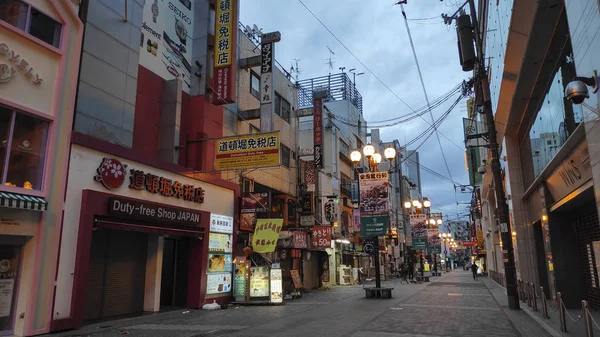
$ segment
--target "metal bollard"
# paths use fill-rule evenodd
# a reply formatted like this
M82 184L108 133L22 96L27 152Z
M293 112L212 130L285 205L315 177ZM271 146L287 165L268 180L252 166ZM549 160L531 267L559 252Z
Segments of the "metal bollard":
M542 302L542 306L543 318L548 319L549 319L548 312L546 296L545 295L543 286L541 286L540 289L540 293Z
M534 283L531 283L532 301L532 306L534 311L538 311L537 301L536 288Z
M593 330L592 323L590 318L590 314L588 308L588 301L586 300L582 300L582 306L586 329L586 337L592 337L593 335Z
M528 307L532 307L531 292L531 285L529 281L527 281L526 284L525 290L527 293L527 303Z
M560 292L557 292L557 301L559 308L560 324L562 333L563 332L567 332L566 322L566 318L563 305L562 304L562 297Z

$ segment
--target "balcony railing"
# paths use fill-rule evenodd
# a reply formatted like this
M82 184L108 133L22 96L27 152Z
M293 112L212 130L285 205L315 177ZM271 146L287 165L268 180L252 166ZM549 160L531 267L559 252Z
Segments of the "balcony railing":
M316 90L326 90L328 93L328 98L324 101L331 101L348 100L359 110L361 115L363 114L363 106L362 97L349 77L346 73L340 73L309 79L298 81L298 109L312 107L312 93Z

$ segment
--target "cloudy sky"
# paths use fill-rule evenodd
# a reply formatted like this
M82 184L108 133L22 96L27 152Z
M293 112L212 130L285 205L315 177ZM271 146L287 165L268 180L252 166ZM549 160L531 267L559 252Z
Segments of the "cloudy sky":
M299 58L300 80L327 75L330 71L327 62L329 55L328 47L335 52L332 73L340 72L339 67L354 68L365 74L357 78L357 87L363 97L363 111L367 122L379 121L411 113L411 109L401 102L397 95L414 110L427 105L424 96L400 6L390 0L240 0L240 20L245 26L255 24L265 32L280 31L283 39L277 44L276 58L287 70ZM462 72L459 64L455 31L453 27L444 26L440 14L452 14L457 8L458 0L408 0L405 9L430 102L447 92L470 74ZM439 129L441 144L454 182L468 185L468 175L465 169L462 124L462 118L466 116L466 104L463 100L451 113ZM431 199L434 210L441 211L452 219L466 212L465 205L456 205L457 201L463 203L470 199L469 195L454 191L453 183L421 169L423 194ZM448 178L450 175L444 163L440 146L434 133L419 149L422 165ZM383 141L390 141L396 138L403 144L423 132L430 125L420 119L381 130ZM368 69L367 69L315 19L302 3L307 6ZM433 112L435 120L442 115L456 96ZM431 124L430 115L425 113L424 118ZM422 142L418 141L410 150Z

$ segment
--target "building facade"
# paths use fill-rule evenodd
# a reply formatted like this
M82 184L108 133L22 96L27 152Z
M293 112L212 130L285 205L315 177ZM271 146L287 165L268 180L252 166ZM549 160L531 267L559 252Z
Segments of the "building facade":
M28 336L49 332L52 313L53 297L63 212L69 153L70 131L72 123L83 27L78 15L79 1L62 0L49 2L31 1L5 1L0 4L0 264L1 284L5 290L0 308L0 335Z

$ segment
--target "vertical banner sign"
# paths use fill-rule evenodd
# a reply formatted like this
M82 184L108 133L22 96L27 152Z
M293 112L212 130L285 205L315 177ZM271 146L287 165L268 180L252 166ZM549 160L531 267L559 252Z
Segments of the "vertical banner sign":
M354 180L352 180L350 184L351 194L351 199L352 203L358 203L360 202L359 187L358 181Z
M237 6L238 0L217 0L215 14L215 40L214 53L213 104L216 105L230 104L235 102L236 90L235 85L237 56L236 49L238 25Z
M389 209L388 172L370 172L368 173L360 173L359 178L360 202L360 226L361 236L366 237L376 237L386 235L389 227Z
M312 228L312 232L311 241L313 249L322 249L331 248L332 230L332 226L316 226Z
M281 36L279 32L272 32L270 33L266 33L261 36L261 65L260 88L260 100L261 104L260 111L260 128L261 132L271 132L274 128L274 106L273 102L275 93L274 88L273 65L275 57L274 48L276 42L280 41Z
M354 209L353 212L354 230L355 233L361 232L360 231L361 226L360 221L360 210L358 209Z
M234 276L233 289L235 297L245 297L246 293L246 283L247 269L247 265L245 257L236 257L234 260Z
M305 165L305 184L308 185L314 185L316 182L316 175L315 162L313 161L307 161Z
M428 252L431 254L441 254L441 240L440 236L439 231L437 228L431 229L431 228L427 230L427 236Z
M314 138L314 163L316 168L323 168L323 131L322 126L323 122L322 117L322 110L323 102L322 98L313 98L313 106Z
M411 214L410 217L411 232L413 249L418 250L423 250L428 248L427 239L428 239L427 234L427 227L426 223L427 217L425 214Z

